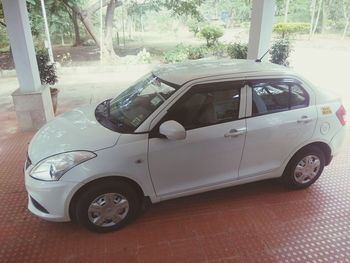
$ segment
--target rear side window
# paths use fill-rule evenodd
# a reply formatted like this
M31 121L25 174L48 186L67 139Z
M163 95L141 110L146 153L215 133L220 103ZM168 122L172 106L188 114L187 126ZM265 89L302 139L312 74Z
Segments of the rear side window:
M279 81L274 80L272 81L255 81L250 84L252 91L252 115L255 116L264 114L277 112L289 110L298 108L307 107L309 103L309 97L305 90L298 84L294 82Z
M308 106L309 102L309 97L305 90L298 85L295 85L294 83L294 85L290 87L290 105L291 109L306 107Z

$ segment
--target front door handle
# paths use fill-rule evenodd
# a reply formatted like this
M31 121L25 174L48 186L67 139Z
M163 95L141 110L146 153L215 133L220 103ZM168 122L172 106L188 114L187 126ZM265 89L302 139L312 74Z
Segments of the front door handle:
M236 137L240 135L242 135L246 133L246 128L242 128L240 129L231 129L228 133L224 134L224 136L225 138Z
M303 115L305 116L302 116L298 121L297 119L297 123L301 124L299 123L305 123L305 124L310 122L314 119L307 116Z

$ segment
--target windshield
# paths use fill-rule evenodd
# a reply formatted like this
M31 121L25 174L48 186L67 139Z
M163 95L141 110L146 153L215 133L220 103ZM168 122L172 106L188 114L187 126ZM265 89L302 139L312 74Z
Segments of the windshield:
M135 84L126 90L118 96L110 101L108 112L108 119L116 125L117 125L118 129L124 132L131 132L135 131L137 127L141 125L145 119L149 116L161 105L176 91L177 87L171 86L152 74L149 74L142 78Z

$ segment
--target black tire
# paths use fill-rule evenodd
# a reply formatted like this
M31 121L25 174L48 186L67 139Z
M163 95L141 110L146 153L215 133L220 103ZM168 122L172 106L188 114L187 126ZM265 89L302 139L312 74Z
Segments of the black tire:
M82 192L79 196L76 203L75 210L76 219L79 224L92 231L100 233L104 233L117 230L128 224L138 213L140 209L140 201L135 189L126 182L107 180L105 181L99 182L94 185L91 185ZM97 225L91 221L99 218L102 218L101 221L106 222L102 225ZM101 212L91 212L89 209L93 203ZM118 222L113 222L110 218L114 215L118 214L120 221ZM117 208L118 205L122 200L124 205L129 206L126 208ZM110 205L107 208L107 198ZM105 217L100 214L107 215L106 219L102 219ZM115 213L115 209L119 209L117 213Z
M317 147L311 146L301 150L295 154L289 162L284 172L282 177L287 187L294 189L303 189L308 187L314 183L318 179L322 172L324 168L325 164L325 156L322 150ZM318 171L316 168L312 171L317 171L316 175L311 179L306 177L305 182L299 182L302 181L301 172L296 172L297 165L301 162L301 164L306 163L301 161L308 156L312 159L310 160L314 162L317 160L312 157L313 156L319 160L319 166ZM312 169L312 167L309 168Z

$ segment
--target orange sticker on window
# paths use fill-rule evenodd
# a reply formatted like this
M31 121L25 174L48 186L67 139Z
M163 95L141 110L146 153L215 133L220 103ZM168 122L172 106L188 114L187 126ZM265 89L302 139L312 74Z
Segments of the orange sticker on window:
M321 107L321 110L323 115L332 114L331 108L328 106L324 107Z

